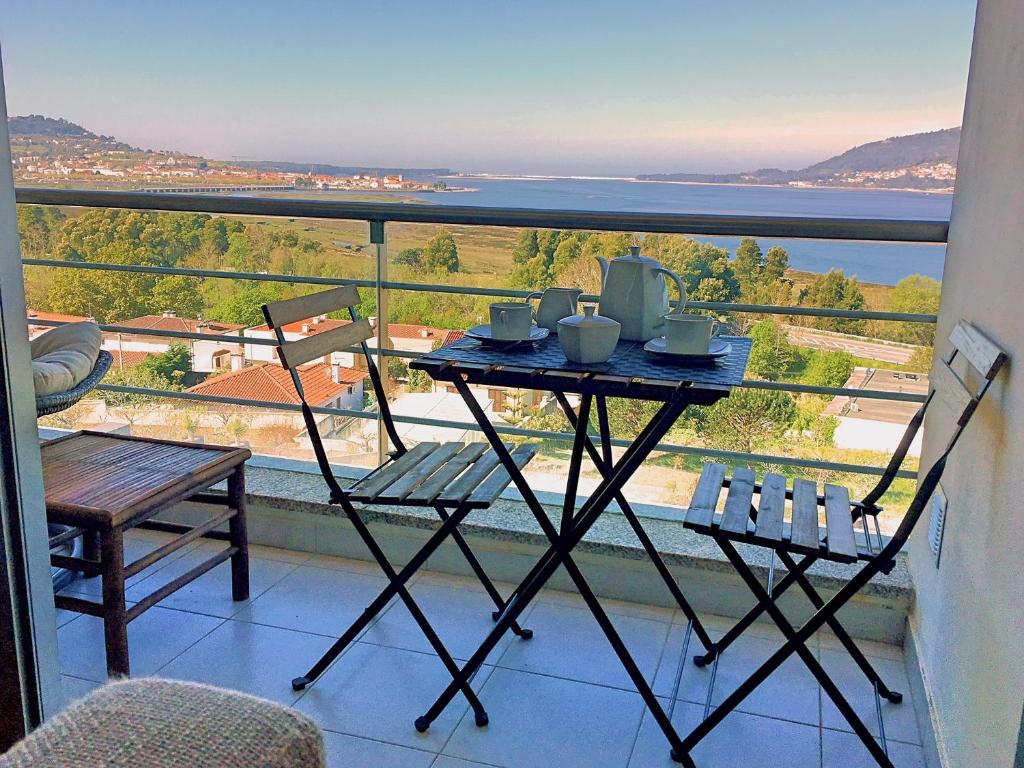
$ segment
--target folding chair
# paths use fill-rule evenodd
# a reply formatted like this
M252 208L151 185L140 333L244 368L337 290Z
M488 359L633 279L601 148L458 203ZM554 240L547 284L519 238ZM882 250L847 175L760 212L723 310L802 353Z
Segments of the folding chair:
M459 668L404 585L448 536L452 537L499 612L506 605L457 527L471 511L489 507L512 480L487 443L423 442L408 449L398 435L379 373L365 341L374 335L369 320L358 318L354 307L360 299L356 287L347 284L330 290L262 306L264 317L275 334L280 362L289 372L301 403L301 410L318 464L330 492L330 503L340 505L390 583L317 663L304 675L291 681L294 690L301 690L323 673L396 594L400 598L451 675L455 676ZM358 344L363 354L383 424L393 447L386 462L345 488L333 474L312 410L306 398L299 374L300 366L322 358L330 362L331 354ZM399 573L395 570L361 518L353 504L377 504L433 507L441 520L440 526ZM347 308L351 322L304 338L287 341L285 326L309 318ZM487 715L467 681L461 689L472 706L478 726L487 724ZM516 467L524 467L537 451L533 444L510 448ZM533 632L516 624L511 628L520 638L529 639Z
M837 619L837 612L879 572L888 574L937 486L951 452L992 381L1008 356L972 325L961 321L951 333L952 353L936 365L927 399L913 418L877 486L860 501L851 503L848 488L826 483L821 494L813 482L797 479L789 489L783 476L768 473L760 484L748 468L737 468L730 479L721 463L705 464L683 524L687 528L713 537L758 600L758 604L705 653L693 657L697 667L714 662L765 611L786 636L785 644L699 724L682 742L688 752L791 655L799 655L881 767L891 768L882 720L881 698L900 704L903 694L889 689ZM944 450L922 480L904 518L889 541L884 542L877 518L882 509L877 503L894 480L929 407L938 398L956 415L956 427ZM807 639L827 624L874 687L880 740L876 741L806 645ZM827 602L813 587L805 573L818 560L867 564ZM797 583L815 608L815 614L796 630L778 607L778 598L792 585ZM763 586L737 551L733 542L770 548L773 552L767 586ZM976 373L961 377L951 365L961 355ZM775 556L789 571L778 583L773 585ZM791 524L784 524L785 501L792 501ZM722 511L716 512L722 488L728 489ZM823 509L825 520L824 537L819 529L819 516ZM688 755L674 756L689 766L693 764ZM965 381L981 381L975 392ZM760 495L756 507L752 499L755 493Z

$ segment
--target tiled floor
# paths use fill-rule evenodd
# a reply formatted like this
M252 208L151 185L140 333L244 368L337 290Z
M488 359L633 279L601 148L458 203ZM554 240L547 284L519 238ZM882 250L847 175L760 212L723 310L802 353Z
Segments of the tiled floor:
M412 723L448 682L447 674L401 603L393 603L323 677L304 692L293 692L288 681L306 670L386 583L374 566L358 561L253 547L251 600L233 604L226 563L151 609L129 627L133 673L188 679L233 688L293 706L316 720L324 730L331 768L471 768L482 766L575 766L628 768L671 767L667 743L590 614L575 594L544 592L522 621L537 633L531 642L508 636L473 682L491 718L488 727L477 729L463 699L458 697L424 735L416 732ZM693 753L700 768L724 766L851 767L875 764L802 663L794 659L786 663ZM686 626L677 611L606 600L606 607L641 670L668 707ZM466 659L491 625L489 600L476 581L425 572L415 579L411 590L455 657ZM885 704L883 713L890 754L898 768L923 768L924 760L900 649L866 642L862 647L886 678L907 697L902 705ZM85 694L104 679L102 628L97 619L60 612L58 634L65 691L71 699ZM721 659L711 699L715 705L782 641L776 630L758 624ZM864 678L831 637L821 637L811 647L874 732L877 728L872 693ZM672 720L683 733L703 716L710 671L685 664ZM190 567L201 554L193 548L133 584L127 597L136 599ZM133 535L131 557L156 547L160 535L149 533ZM708 616L709 631L720 634L730 622ZM94 582L78 582L69 589L93 593Z

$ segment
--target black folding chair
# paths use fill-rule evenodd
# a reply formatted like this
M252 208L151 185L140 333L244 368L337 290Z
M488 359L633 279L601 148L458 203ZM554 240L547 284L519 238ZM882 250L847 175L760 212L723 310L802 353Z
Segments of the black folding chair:
M379 372L365 341L374 335L369 321L357 317L358 290L348 284L318 293L265 305L262 309L268 325L275 333L280 364L290 372L316 459L330 492L330 503L340 505L390 583L306 674L293 680L293 688L300 691L319 676L369 624L396 594L403 602L449 672L455 676L459 668L404 585L448 536L452 536L499 612L506 604L457 528L471 511L489 507L510 483L510 476L487 443L424 442L407 449L395 427ZM358 344L362 351L377 402L378 412L393 447L387 462L345 488L333 474L312 410L303 391L298 367ZM353 504L378 504L432 507L440 517L441 526L401 570L397 573L361 518ZM352 322L303 338L288 342L284 329L287 324L346 308ZM487 714L467 681L461 688L473 709L478 726L487 724ZM537 451L533 444L510 448L516 467L524 467ZM512 630L523 639L532 638L532 632L515 625Z
M827 483L820 494L812 481L797 479L789 489L783 476L768 473L760 484L748 468L737 468L730 479L722 463L705 464L683 524L688 528L713 537L758 600L758 604L705 653L693 657L698 667L714 662L765 611L785 635L786 643L714 710L682 742L688 754L674 757L693 766L688 753L717 725L792 654L798 654L877 761L883 768L894 768L887 755L881 699L899 704L903 695L887 686L837 619L837 612L879 572L888 574L936 488L950 454L981 399L1008 356L971 324L960 322L951 335L952 353L935 367L928 397L911 422L877 486L859 502L851 502L847 488ZM928 409L936 399L946 402L956 417L956 427L944 450L922 480L904 518L888 542L883 539L877 518L882 509L877 503L894 480ZM874 687L880 740L876 741L805 643L810 637L827 624ZM827 602L813 587L805 573L819 559L848 563L867 563ZM816 611L798 630L778 608L778 598L793 584L799 585ZM773 553L767 586L763 586L737 551L733 542L770 548ZM774 585L775 556L789 572ZM953 363L961 355L965 360L965 377L954 371ZM792 501L791 524L783 522L786 500ZM722 511L716 512L722 488L728 489ZM822 508L825 519L824 536L818 526ZM981 381L974 391L966 381Z

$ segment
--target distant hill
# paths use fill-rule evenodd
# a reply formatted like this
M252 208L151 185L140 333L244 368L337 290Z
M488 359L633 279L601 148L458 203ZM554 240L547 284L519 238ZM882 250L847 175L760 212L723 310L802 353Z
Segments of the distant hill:
M770 184L929 189L950 189L955 179L957 156L961 129L957 127L936 131L891 138L860 145L826 160L798 170L765 169L744 173L708 174L673 173L639 175L640 180L721 183Z
M8 118L8 130L11 135L27 135L99 138L97 135L76 124L62 118L55 119L39 115L29 115L25 116L16 116Z

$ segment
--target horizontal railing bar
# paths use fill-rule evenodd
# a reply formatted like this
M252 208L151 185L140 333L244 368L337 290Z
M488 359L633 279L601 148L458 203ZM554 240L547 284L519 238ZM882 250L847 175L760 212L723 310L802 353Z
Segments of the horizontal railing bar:
M354 285L367 288L376 288L376 282L369 279L314 277L268 273L254 273L167 267L151 265L126 265L105 263L26 258L23 265L50 267L197 277L216 279L230 279L320 285ZM728 302L711 302L689 301L686 308L728 312L894 321L935 324L938 316L932 314L909 313L798 306L745 304ZM412 291L477 296L524 298L532 292L520 289L472 287L390 281L381 281L381 287L387 290ZM598 295L584 294L579 298L583 301L598 301Z
M948 222L942 221L656 213L621 213L613 212L358 202L300 199L217 196L193 194L17 187L16 194L17 203L182 212L416 223L478 225L734 236L738 235L783 238L945 243L948 236Z
M38 266L107 271L114 271L176 276L198 277L216 279L233 279L269 282L281 282L329 286L354 285L358 287L376 288L376 281L370 279L325 277L227 271L169 267L150 265L131 265L49 259L25 258L22 263L27 266Z
M726 458L742 461L751 461L872 475L883 475L884 467L788 457L765 454L758 454L666 444L660 444L654 449L660 452ZM300 412L300 407L295 405L174 391L116 385L100 384L98 389L102 390L174 399L181 399ZM571 442L573 434L499 425L495 424L495 430L501 434ZM471 423L402 415L395 414L392 419L403 423L478 431L479 425ZM314 413L365 419L376 419L377 415L373 412L321 407L311 407ZM612 446L629 447L632 441L622 439L611 439ZM916 479L916 473L902 470L896 476L909 479Z

